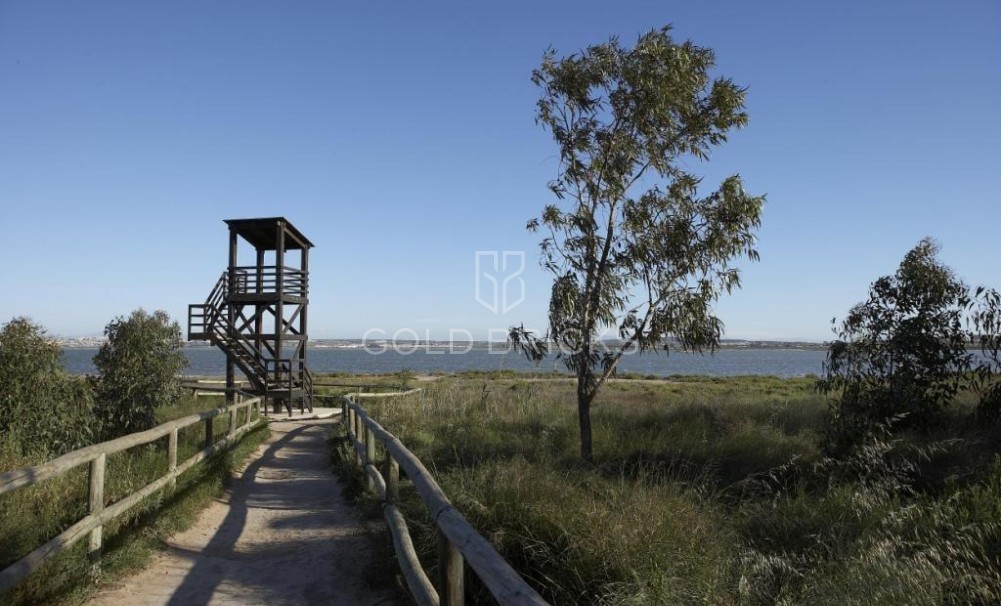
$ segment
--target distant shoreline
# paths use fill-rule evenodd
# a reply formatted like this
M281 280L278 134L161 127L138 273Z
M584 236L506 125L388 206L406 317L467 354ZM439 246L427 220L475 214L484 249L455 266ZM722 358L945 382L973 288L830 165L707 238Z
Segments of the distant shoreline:
M826 344L816 342L739 340L723 340L719 349L773 350L778 349L813 350L827 350ZM505 343L501 341L459 341L435 340L425 341L397 340L395 345L405 348L414 347L424 349L454 349L463 350L468 349L483 350L504 348ZM383 339L364 341L360 339L318 339L308 341L307 347L311 349L347 349L378 348L392 345L393 341ZM52 339L63 349L97 349L106 341L104 338L90 337L73 339ZM184 344L184 348L213 348L210 343L202 341L189 341ZM674 344L670 344L671 350L678 347ZM610 341L610 345L615 343Z

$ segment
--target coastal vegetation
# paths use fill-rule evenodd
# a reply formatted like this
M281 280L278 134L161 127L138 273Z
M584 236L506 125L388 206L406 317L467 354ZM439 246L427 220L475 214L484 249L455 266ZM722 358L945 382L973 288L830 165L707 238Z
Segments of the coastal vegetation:
M731 129L745 125L744 90L723 78L710 81L713 53L689 43L675 46L666 29L642 35L634 49L623 49L616 39L559 60L550 50L532 79L542 90L537 120L552 132L560 151L560 171L549 187L558 200L527 226L547 231L541 245L541 266L553 274L547 333L541 336L513 326L509 340L532 360L542 360L552 347L576 378L575 384L503 378L488 381L446 379L396 403L372 402L370 412L422 458L465 514L555 604L773 603L963 604L1001 601L1001 431L997 428L999 294L985 287L972 290L937 259L938 244L927 238L909 252L894 275L878 279L835 331L821 380L627 381L609 384L627 347L645 351L674 346L693 351L717 350L724 329L711 305L741 283L733 260L758 258L754 238L764 198L747 195L738 177L726 178L716 192L699 195L700 179L679 167L679 158L705 159ZM570 402L576 404L580 458L573 455ZM433 528L416 507L408 511L416 527ZM606 330L621 340L612 348L599 338ZM428 532L426 556L435 543Z
M5 448L21 455L38 458L58 455L92 443L151 428L155 423L157 410L176 403L181 395L179 372L186 366L179 326L162 311L149 313L139 308L128 317L117 317L104 328L107 339L93 358L98 374L89 377L72 376L62 368L60 346L48 337L44 328L23 317L12 319L0 328L0 433Z
M1001 314L997 292L982 287L972 290L938 259L939 245L927 237L908 252L894 274L878 278L870 287L868 299L853 306L835 331L837 339L830 344L824 375L818 386L822 392L837 396L826 433L828 451L836 454L895 426L921 429L940 422L942 415L961 391L972 391L978 398L977 413L982 423L992 424L998 416L999 330L997 319ZM970 347L979 344L979 353Z
M594 411L595 450L592 465L583 464L576 449L574 382L480 375L438 378L414 396L363 402L372 415L419 456L462 512L552 604L825 604L894 604L993 603L1001 598L1001 459L1001 429L978 422L976 393L963 390L934 426L876 432L836 458L823 449L831 398L815 391L816 379L678 377L667 380L625 380L609 383L596 400ZM427 570L436 566L434 526L415 496L404 493L404 506ZM490 603L473 585L474 603ZM355 475L354 486L360 494L363 482Z
M0 327L0 443L0 448L9 455L41 457L62 453L90 444L99 431L98 423L93 414L93 390L86 378L73 376L64 371L60 359L60 348L46 337L44 328L25 318L15 318Z
M552 604L991 604L1001 602L1001 424L997 423L1000 297L992 288L970 288L937 258L938 244L926 238L906 255L895 273L875 280L866 300L853 307L838 326L821 377L679 377L609 381L593 403L594 456L582 461L575 451L576 382L547 374L469 373L427 383L422 393L365 403L369 413L420 457L461 511ZM415 498L404 507L411 526L424 532L418 541L427 568L434 570L435 527ZM481 587L469 590L486 604Z
M96 416L101 419L104 439L109 439L152 428L155 424L156 411L177 401L182 394L178 374L188 364L183 352L180 326L161 310L150 314L139 308L127 318L119 317L108 324L105 333L108 339L101 347L94 359L99 374L95 386Z
M205 410L206 403L181 394L175 373L183 360L177 327L162 311L149 314L140 310L125 318L118 318L108 325L108 343L99 351L97 365L101 372L97 377L70 376L61 368L59 347L48 338L43 328L24 318L16 318L0 327L0 380L5 389L0 395L0 472L39 464L59 455L96 442ZM267 437L267 427L250 432L235 448L196 467L179 478L175 488L155 494L104 527L104 549L99 576L88 559L85 540L47 562L43 568L0 598L0 603L35 604L78 601L94 589L96 581L110 579L141 567L169 535L191 524L199 511L218 494L233 468ZM88 509L88 466L81 466L63 475L0 496L0 570L17 561L83 517ZM167 437L156 442L108 456L104 498L114 502L167 472ZM185 460L204 447L206 433L199 423L178 434L178 460ZM229 431L226 424L216 423L212 429L217 438Z

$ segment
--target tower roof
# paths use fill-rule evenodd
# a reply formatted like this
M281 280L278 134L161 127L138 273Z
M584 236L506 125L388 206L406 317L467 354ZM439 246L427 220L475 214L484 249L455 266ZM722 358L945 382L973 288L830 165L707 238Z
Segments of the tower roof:
M285 235L285 250L308 249L314 246L307 238L284 217L265 218L234 219L224 220L229 227L258 250L276 250L278 246L278 230L284 227Z

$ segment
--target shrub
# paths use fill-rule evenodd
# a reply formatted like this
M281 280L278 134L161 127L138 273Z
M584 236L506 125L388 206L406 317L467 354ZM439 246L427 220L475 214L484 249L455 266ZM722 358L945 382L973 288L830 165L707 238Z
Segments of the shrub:
M973 329L973 341L979 345L981 356L975 372L974 387L979 393L978 416L987 423L995 423L1001 416L1001 380L997 380L1001 373L1001 292L980 286L975 293L971 322Z
M84 379L69 376L61 367L59 346L45 336L44 328L23 317L17 317L0 327L0 385L4 386L0 394L0 429L5 441L23 454L42 455L63 453L90 443L93 437L92 392Z
M109 439L154 427L156 409L173 402L182 394L177 374L188 364L183 352L180 328L164 311L156 311L151 314L139 308L127 318L119 317L108 324L105 330L108 340L100 349L93 362L98 369L96 412L102 424L104 438Z
M952 270L937 260L938 245L927 237L907 254L894 275L881 277L870 286L868 299L853 307L836 332L839 339L830 344L824 375L818 384L821 391L841 394L830 417L829 446L838 451L868 435L874 427L898 415L908 415L906 425L926 425L934 420L953 399L963 385L965 374L972 366L972 357L967 348L969 333L963 329L963 316L970 303L969 288L955 277Z

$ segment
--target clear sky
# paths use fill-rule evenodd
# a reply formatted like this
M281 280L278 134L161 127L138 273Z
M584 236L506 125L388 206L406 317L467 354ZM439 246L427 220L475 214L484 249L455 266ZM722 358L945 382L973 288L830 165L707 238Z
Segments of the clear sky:
M377 328L390 338L401 327L442 339L451 327L481 337L514 323L543 328L550 280L537 266L537 238L523 228L551 199L545 184L557 173L556 145L533 118L538 94L529 77L549 45L566 55L616 34L629 45L640 32L671 23L676 36L716 50L718 73L749 87L749 123L703 166L689 166L713 182L739 171L751 193L768 194L760 237L761 262L744 268L744 289L717 305L731 338L825 340L832 319L863 298L872 279L892 272L906 252L927 234L941 241L942 259L967 281L1001 287L998 236L1001 216L1001 2L940 2L441 2L71 1L1 0L0 14L0 322L25 314L62 337L99 334L110 319L139 307L164 309L184 324L187 304L203 301L226 264L227 234L223 219L285 215L313 241L310 336L352 338ZM476 251L527 251L522 302L504 315L476 302Z

